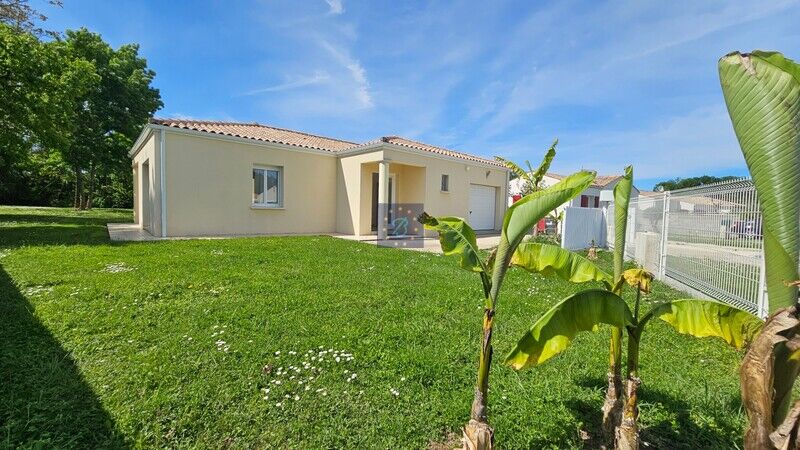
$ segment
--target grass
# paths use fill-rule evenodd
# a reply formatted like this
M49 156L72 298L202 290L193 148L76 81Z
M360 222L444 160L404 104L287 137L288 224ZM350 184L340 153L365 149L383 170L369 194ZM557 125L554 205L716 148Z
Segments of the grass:
M482 307L480 283L475 275L458 269L455 259L425 253L388 249L327 237L297 237L109 243L103 225L111 221L131 221L130 211L99 210L81 214L70 210L0 207L0 317L3 333L0 349L0 447L120 448L129 447L222 448L423 448L448 439L468 418L475 374ZM516 373L498 362L533 321L558 300L580 289L575 285L514 270L507 277L496 318L496 364L491 368L490 417L502 448L581 448L585 437L598 435L607 361L608 331L581 334L569 350L541 367ZM643 338L641 357L641 419L643 440L656 448L730 448L739 445L744 424L737 375L738 353L717 340L684 337L657 320ZM685 296L657 282L647 301ZM610 255L603 253L601 263L610 267Z

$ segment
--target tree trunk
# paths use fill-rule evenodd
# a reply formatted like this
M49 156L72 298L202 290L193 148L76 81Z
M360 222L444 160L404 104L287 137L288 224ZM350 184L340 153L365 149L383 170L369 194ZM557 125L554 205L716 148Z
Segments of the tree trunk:
M75 175L75 187L73 205L75 209L81 209L82 205L83 182L82 171L78 166L74 166L73 170Z
M492 336L494 309L484 308L483 337L481 344L478 373L470 420L463 430L463 450L493 450L493 429L489 426L487 416L488 385L492 354L491 340Z
M95 182L95 168L93 163L90 163L88 186L88 191L84 201L84 205L83 209L87 209L87 210L92 208L94 192Z
M787 415L792 386L800 368L800 364L795 360L791 360L790 356L800 348L800 320L798 320L796 306L792 306L778 311L768 318L761 331L749 347L740 367L740 383L743 405L748 417L748 426L744 438L744 448L749 450L797 448L797 412L794 408L791 414ZM779 381L776 385L776 375Z
M607 375L608 385L606 396L602 409L603 413L603 420L602 427L605 443L609 446L613 445L615 441L615 430L620 424L622 417L622 411L623 407L622 396L623 384L621 374L621 349L622 329L613 326L612 330L610 344L610 356L609 371Z

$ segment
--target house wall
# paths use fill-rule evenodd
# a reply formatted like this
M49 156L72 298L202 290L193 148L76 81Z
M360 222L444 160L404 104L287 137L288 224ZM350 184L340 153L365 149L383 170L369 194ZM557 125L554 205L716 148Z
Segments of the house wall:
M442 159L393 149L386 149L383 156L390 161L390 172L393 172L392 163L406 164L413 166L425 167L424 176L424 205L425 211L434 216L456 216L468 219L469 215L469 206L470 184L477 184L495 187L495 230L499 230L502 225L502 221L506 208L506 200L508 189L507 172L501 168L491 168L478 164L472 164L467 161L451 160ZM441 192L441 177L443 173L449 175L449 184L450 192ZM436 232L426 231L426 236L434 236Z
M155 236L161 236L161 211L160 204L161 200L160 183L161 170L159 146L160 138L160 131L154 131L142 144L139 151L133 157L134 172L136 176L134 198L134 220L139 226L146 229ZM143 192L146 186L142 181L142 177L145 175L144 168L145 163L149 163L149 187L148 192ZM142 209L146 206L148 199L151 205L150 224L143 223L147 215L142 213Z
M336 232L344 234L369 234L371 207L371 178L365 176L364 164L373 164L377 172L377 161L383 160L383 151L374 152L337 158L337 176L336 185L337 199ZM366 221L366 231L362 233L364 221Z
M166 135L167 236L286 234L301 233L328 233L336 231L336 218L337 165L335 156L306 152L301 149L286 149L276 146L241 142L169 131ZM252 206L252 169L256 166L277 166L283 168L283 208L258 208Z

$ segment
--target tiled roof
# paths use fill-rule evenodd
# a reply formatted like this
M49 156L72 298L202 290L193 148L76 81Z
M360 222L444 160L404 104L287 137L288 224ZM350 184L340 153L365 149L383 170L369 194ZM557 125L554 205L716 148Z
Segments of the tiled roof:
M355 147L356 143L314 135L306 133L252 123L245 123L210 121L174 119L154 119L149 122L159 125L223 135L276 143L334 152Z
M290 145L307 148L336 152L347 150L380 142L384 142L438 154L496 166L505 167L500 163L493 160L430 145L400 137L394 136L383 137L377 140L361 144L280 128L253 123L173 119L158 119L154 118L149 121L153 124L216 134Z
M401 146L417 149L442 155L465 159L476 162L493 165L500 167L506 167L497 161L484 158L431 145L396 136L387 136L381 138L381 141Z
M597 175L593 182L590 186L592 187L603 188L617 180L623 176L619 175L611 175L609 176ZM546 176L556 179L562 179L566 177L563 175L547 172Z

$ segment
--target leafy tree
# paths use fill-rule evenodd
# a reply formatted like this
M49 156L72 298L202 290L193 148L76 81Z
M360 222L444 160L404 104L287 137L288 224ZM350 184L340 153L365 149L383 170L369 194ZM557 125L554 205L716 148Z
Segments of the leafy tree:
M75 109L77 128L72 140L61 149L64 161L70 166L74 177L74 188L73 205L77 208L91 208L96 194L98 181L128 181L130 169L126 153L150 116L162 106L159 91L151 86L155 73L147 67L146 60L138 55L138 44L127 44L114 51L98 34L82 29L67 31L65 43L70 56L75 59L83 59L93 62L97 79ZM119 198L129 205L132 194Z
M726 176L720 177L710 176L705 176L682 178L678 177L673 179L660 182L654 186L653 190L658 191L669 191L706 185L716 183L735 180L739 177L731 176Z
M71 142L77 127L74 113L89 88L98 81L93 64L85 59L70 58L64 42L54 41L45 43L28 33L0 23L0 200L6 202L13 201L28 182L23 169L31 152L63 148Z

